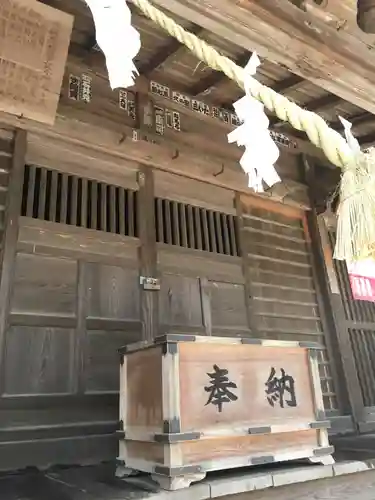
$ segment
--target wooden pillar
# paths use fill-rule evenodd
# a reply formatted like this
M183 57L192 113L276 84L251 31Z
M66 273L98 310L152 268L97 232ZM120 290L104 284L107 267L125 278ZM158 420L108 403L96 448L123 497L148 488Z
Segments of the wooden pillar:
M88 272L87 263L83 260L78 260L77 265L77 322L74 339L75 343L73 354L74 361L73 366L73 378L74 392L83 395L85 391L86 382L85 378L86 374L86 370L88 342L87 326L88 306L88 288L87 284Z
M254 310L253 296L250 277L249 268L248 252L246 248L244 223L243 218L243 209L241 201L240 194L236 193L235 197L236 219L239 252L242 260L242 268L245 281L245 302L247 313L247 317L248 325L253 337L258 337L258 331Z
M142 166L139 171L138 176L138 182L139 186L137 214L138 214L138 227L140 243L140 269L141 279L150 278L157 278L157 252L156 241L155 218L154 185L154 180L153 171L148 167ZM159 292L157 288L147 287L141 283L141 306L142 328L142 336L144 340L151 340L157 335L159 326L158 315L158 306Z
M307 215L308 227L311 239L311 245L314 262L317 291L321 298L321 306L324 310L326 336L328 343L329 352L334 361L337 373L336 380L340 380L338 389L339 394L339 403L344 413L352 416L357 428L364 420L364 404L348 330L345 324L345 315L333 263L332 249L329 243L327 231L323 220L319 220L313 205L315 179L314 166L304 159L303 164L306 181L308 185L312 210Z
M3 374L4 362L5 337L8 324L9 309L15 268L16 249L18 237L19 219L21 209L25 159L27 143L27 133L23 130L15 131L13 154L8 175L8 190L6 194L6 207L2 240L2 252L0 282L0 365L0 393L2 393L4 388L4 378ZM8 170L7 166L3 167Z

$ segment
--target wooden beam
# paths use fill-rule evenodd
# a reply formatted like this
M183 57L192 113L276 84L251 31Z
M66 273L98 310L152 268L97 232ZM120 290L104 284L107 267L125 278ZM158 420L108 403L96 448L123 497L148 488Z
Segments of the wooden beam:
M372 114L368 112L361 112L359 113L345 118L352 123L353 129L362 125L374 123L375 125L375 116ZM333 129L341 131L343 130L343 127L341 121L337 120L337 121L330 123L330 125Z
M185 48L176 38L170 37L165 45L164 45L153 54L150 59L138 65L138 69L140 74L146 76L150 74L174 55L180 50ZM194 24L186 27L188 31L194 34L199 35L203 30L201 27Z
M375 132L371 132L358 138L358 140L361 146L365 148L368 147L373 146L375 143Z
M279 81L272 85L272 89L276 92L281 93L285 93L286 91L290 90L295 87L301 85L304 81L304 79L299 76L295 75L291 75L291 76Z
M155 95L151 92L150 86L150 81L147 77L141 76L136 79L136 86L130 89L131 91L146 94L157 103L161 105L185 114L200 121L205 122L209 125L220 128L228 133L235 127L212 117L211 108L219 105L206 98L203 101L210 106L210 111L208 114L195 112L189 107L183 106L172 99L172 90L180 91L192 101L194 97L187 93L178 82L164 81L157 80L157 82L170 88L170 97ZM75 44L71 44L70 53L68 60L68 68L72 65L82 65L86 66L79 71L84 72L92 72L106 79L107 75L104 63L104 59L102 53L89 53L82 47ZM323 152L314 146L305 138L304 134L297 131L288 132L289 139L297 144L297 147L290 151L294 154L305 153L325 161ZM235 110L229 112L233 114ZM202 102L203 98L198 100ZM211 140L210 144L214 146ZM207 147L209 144L206 140Z
M231 0L219 0L213 4L211 0L154 0L154 4L201 26L228 41L249 50L257 50L259 55L287 67L295 74L310 81L345 100L371 112L375 113L375 95L373 91L375 83L375 56L370 46L347 30L338 30L317 18L311 20L311 16L284 0L240 0L235 3Z
M304 106L307 109L314 112L323 110L339 104L342 100L341 98L335 95L330 94L316 99L311 101ZM273 128L279 128L285 126L291 126L286 122L282 121L277 118L270 121L270 126Z
M208 75L197 82L187 89L188 93L192 95L192 96L196 96L203 93L211 88L216 86L223 81L227 79L226 75L219 71L211 71ZM251 55L252 54L247 51L235 59L236 64L242 67L247 63Z
M311 111L321 111L325 109L330 108L340 103L342 100L341 98L335 95L329 94L330 95L323 96L312 101L306 105L307 109Z
M292 75L292 76L286 78L279 81L272 85L272 89L276 92L280 93L284 93L302 84L305 80L302 78L296 75ZM227 101L222 103L222 107L226 108L233 105L231 101ZM277 119L273 117L273 121L277 122ZM272 118L271 121L272 123Z
M59 157L59 169L72 175L89 177L108 183L133 189L136 189L135 173L141 164L161 171L170 173L242 193L254 194L248 187L246 177L237 161L207 154L195 147L185 145L147 131L137 131L137 138L134 137L134 129L122 123L113 122L104 117L74 109L73 105L60 104L58 116L53 127L44 126L28 120L0 113L0 120L5 124L29 130L26 163L49 167ZM296 155L291 156L282 151L277 167L284 182L288 185L288 177L295 177ZM293 195L284 200L285 205L295 205ZM297 204L301 202L298 194Z
M152 94L150 90L150 80L140 77L138 77L136 85L136 90L144 94L148 93L149 97L159 103L177 111L180 111L185 114L200 121L205 122L209 125L220 128L228 133L233 130L235 126L220 120L213 119L211 112L208 114L202 113L198 113L177 103L170 98L164 96ZM291 154L299 154L302 152L310 155L328 163L322 151L317 148L304 138L304 133L294 131L288 132L288 136L291 142L298 146L290 149ZM205 99L205 101L199 99L200 102L204 102L209 105L210 109L212 108L212 103ZM187 94L188 99L192 99L192 96ZM283 137L287 139L287 135ZM165 82L158 82L162 84Z

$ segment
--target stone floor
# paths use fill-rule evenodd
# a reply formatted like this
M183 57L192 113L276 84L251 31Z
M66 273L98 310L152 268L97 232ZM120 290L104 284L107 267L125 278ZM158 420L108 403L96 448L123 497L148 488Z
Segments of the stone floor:
M204 500L214 498L229 500L331 500L375 500L375 461L339 462L334 466L322 466L302 464L275 465L209 474L205 481L192 485L189 489L172 492L160 491L156 485L146 476L133 477L130 482L114 478L113 469L110 465L97 467L81 467L51 470L43 472L30 470L15 474L7 474L0 476L0 500L139 500L143 499L154 500Z

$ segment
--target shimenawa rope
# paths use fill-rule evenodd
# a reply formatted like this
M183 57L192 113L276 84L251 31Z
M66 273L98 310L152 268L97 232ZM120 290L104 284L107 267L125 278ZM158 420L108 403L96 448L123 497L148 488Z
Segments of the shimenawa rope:
M351 154L346 142L338 132L330 128L321 116L304 109L256 80L251 78L250 92L253 97L262 102L269 111L276 114L279 119L289 122L293 128L305 132L314 145L322 149L327 157L334 165L343 168L351 161ZM214 70L222 71L229 78L235 81L240 87L244 89L244 70L230 59L222 55L218 51L195 35L187 31L179 25L175 21L155 7L147 0L131 0L144 14L190 50L199 60L203 61Z
M247 91L280 119L291 124L293 128L305 132L312 143L317 147L321 148L331 163L343 169L343 173L340 189L341 199L338 212L338 221L335 252L335 258L344 260L352 261L365 256L373 251L375 240L375 149L368 152L354 152L345 139L336 131L329 127L322 117L300 107L286 98L252 78L246 78L246 83L250 81L250 86ZM227 57L221 55L218 51L195 35L187 31L171 18L152 5L148 0L131 0L143 13L147 17L188 48L199 60L203 61L211 68L222 72L237 83L240 87L244 89L244 70Z

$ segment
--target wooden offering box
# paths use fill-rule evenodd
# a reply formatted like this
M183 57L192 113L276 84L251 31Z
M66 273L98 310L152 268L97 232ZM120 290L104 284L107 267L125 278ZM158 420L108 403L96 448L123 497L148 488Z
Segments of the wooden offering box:
M167 335L150 344L134 344L121 349L120 416L123 428L120 432L119 458L123 474L138 471L150 472L164 489L176 489L188 486L193 481L203 479L207 471L224 469L306 458L314 462L331 463L333 448L329 446L327 430L329 422L325 422L317 359L318 346L314 344L249 339L205 337L178 335Z

